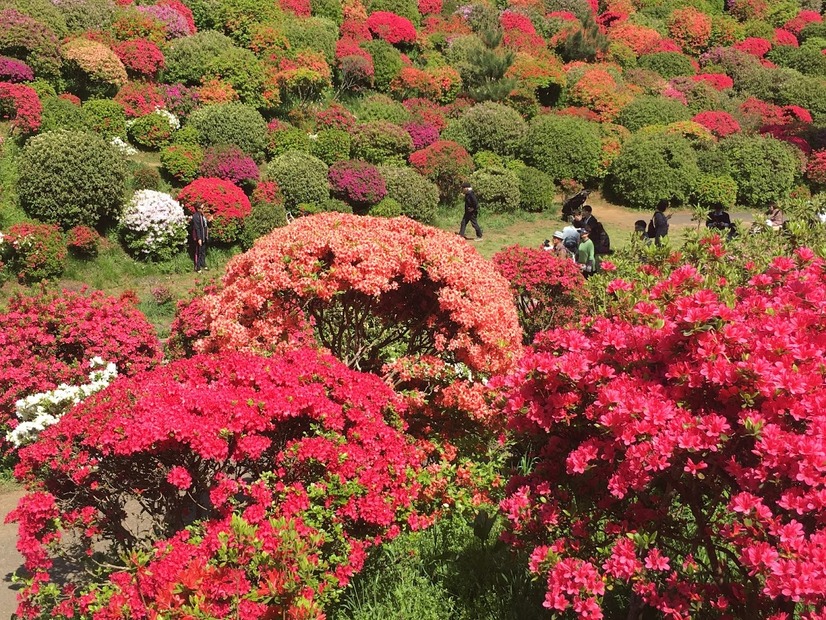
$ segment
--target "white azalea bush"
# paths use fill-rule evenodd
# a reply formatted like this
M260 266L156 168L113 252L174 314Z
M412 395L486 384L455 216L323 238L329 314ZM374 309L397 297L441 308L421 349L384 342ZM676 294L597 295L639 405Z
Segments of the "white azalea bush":
M121 236L125 245L135 256L148 260L169 260L186 243L188 219L180 203L167 193L145 189L137 191L125 207L119 223Z
M91 369L89 376L89 383L77 386L62 384L50 391L30 395L15 402L16 415L20 422L5 438L17 447L33 443L46 427L56 424L62 416L77 404L108 386L118 375L115 363L105 362L101 357L94 357L89 362Z

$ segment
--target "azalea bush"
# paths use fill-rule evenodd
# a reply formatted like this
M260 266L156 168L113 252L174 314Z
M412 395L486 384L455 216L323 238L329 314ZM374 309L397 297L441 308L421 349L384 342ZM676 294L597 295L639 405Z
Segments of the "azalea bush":
M232 145L209 147L204 152L203 160L200 167L200 171L203 176L220 178L229 181L241 187L248 186L254 186L260 177L260 172L254 160L237 147Z
M177 197L183 207L191 214L194 210L195 205L199 205L203 214L209 222L209 238L221 243L232 243L238 239L243 227L243 220L250 213L251 205L248 198L240 188L229 181L223 179L211 177L202 177L194 181L182 189Z
M412 151L413 145L411 137L402 127L386 121L372 121L358 125L353 131L351 152L353 156L373 164L402 163Z
M173 144L162 149L160 153L160 159L163 171L175 180L181 183L189 183L195 180L199 174L204 157L204 150L197 144Z
M170 141L175 131L180 130L180 120L170 112L162 109L158 109L144 116L128 121L127 126L128 135L131 141L142 147L153 150L158 150Z
M124 208L119 223L121 238L128 249L137 257L147 260L169 260L186 244L188 219L180 203L165 193L148 189L144 189L136 192Z
M269 614L321 619L320 606L362 568L368 548L398 534L402 527L423 528L431 519L418 508L424 455L393 422L405 405L379 378L351 371L331 357L302 349L273 359L233 352L178 361L131 379L123 379L66 413L57 424L43 430L37 443L22 450L16 473L30 490L11 517L20 523L20 548L33 575L22 592L18 614L27 619L50 613L78 614L94 608L136 615L196 612L262 618ZM57 558L78 575L70 591L50 587L51 570ZM124 507L134 504L145 508L132 516ZM61 545L71 533L77 537L77 545Z
M729 305L707 287L705 278L689 264L664 276L649 268L637 282L617 278L608 286L612 310L583 330L554 330L538 336L534 351L521 360L519 370L501 381L506 411L529 466L511 479L502 508L511 525L510 539L533 548L530 567L547 585L546 608L592 618L652 609L676 618L727 612L739 617L785 617L788 612L814 619L826 611L822 585L823 519L821 466L810 447L818 442L821 413L817 405L822 381L822 297L826 292L823 261L804 248L793 258L776 257L764 273L752 269L747 285L737 289ZM704 254L712 261L725 255L719 236L707 237ZM793 320L801 327L792 333L781 327Z
M11 226L3 237L3 247L8 263L8 268L16 273L17 279L23 283L32 283L59 277L63 272L67 255L66 243L60 230L56 225L33 223L22 223Z
M10 119L13 127L23 134L28 134L34 132L39 128L41 123L42 105L37 93L29 86L0 81L0 119Z
M333 195L343 200L355 208L365 209L380 202L385 196L387 191L385 182L378 168L365 162L355 161L343 161L333 164L330 168L328 174Z
M98 254L101 238L97 231L86 226L79 225L68 230L66 234L66 241L67 249L74 255L84 258L94 258Z
M473 160L469 154L460 144L447 140L439 140L424 148L411 154L409 160L412 167L423 176L430 180L438 187L441 200L450 200L456 195L462 183L468 181L474 168Z

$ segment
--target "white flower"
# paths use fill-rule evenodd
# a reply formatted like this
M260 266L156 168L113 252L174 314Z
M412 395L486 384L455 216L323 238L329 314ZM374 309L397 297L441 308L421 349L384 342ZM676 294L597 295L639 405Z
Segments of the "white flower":
M154 255L164 248L182 246L186 239L187 218L180 203L165 193L152 190L138 190L124 209L119 225L131 234L130 249L148 256Z
M167 120L170 126L174 130L180 129L180 122L178 118L172 113L164 109L156 107L154 113L163 117Z
M125 156L129 156L137 154L138 151L119 137L115 137L109 142L113 146Z

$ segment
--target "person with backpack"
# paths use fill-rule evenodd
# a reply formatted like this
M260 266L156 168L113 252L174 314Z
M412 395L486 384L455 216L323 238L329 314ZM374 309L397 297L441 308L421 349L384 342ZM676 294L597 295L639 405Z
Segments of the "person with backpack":
M652 238L657 246L662 246L662 238L668 237L670 214L666 216L665 213L669 205L668 201L664 199L659 201L654 214L648 225L647 234L649 238Z
M570 225L563 227L561 232L563 236L563 244L572 254L576 255L580 242L580 234L578 229Z
M464 239L467 225L470 222L476 233L476 239L481 240L483 237L483 232L477 221L479 206L478 200L469 182L462 185L462 192L464 195L464 215L460 226L459 235Z
M596 270L596 263L594 247L594 243L590 238L591 230L587 227L579 230L581 239L578 249L576 261L579 265L585 277L590 277Z

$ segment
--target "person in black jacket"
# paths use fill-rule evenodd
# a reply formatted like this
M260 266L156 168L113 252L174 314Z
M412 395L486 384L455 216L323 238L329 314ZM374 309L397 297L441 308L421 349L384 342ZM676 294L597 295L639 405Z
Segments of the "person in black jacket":
M663 199L658 204L653 217L649 225L648 236L653 239L657 246L661 245L661 239L668 236L670 215L666 216L665 213L669 205L668 201Z
M194 255L195 271L199 272L207 269L205 259L208 236L208 223L201 211L201 204L195 203L194 208L194 212L191 219L191 228L194 247Z
M734 229L728 212L724 211L724 206L720 203L715 203L707 218L706 224L707 228L723 231L728 231L730 236L733 230Z
M479 206L477 197L468 183L462 184L462 192L464 196L465 209L463 218L460 226L459 235L464 238L467 224L470 223L475 230L477 239L483 239L483 232L477 220Z

